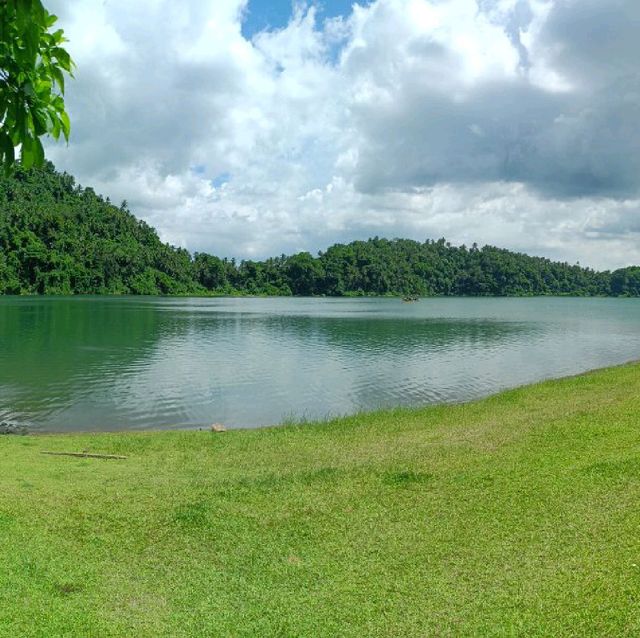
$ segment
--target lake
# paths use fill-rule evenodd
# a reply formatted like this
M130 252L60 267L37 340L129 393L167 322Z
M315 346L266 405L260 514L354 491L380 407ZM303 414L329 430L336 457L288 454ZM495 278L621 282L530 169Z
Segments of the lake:
M289 298L0 297L0 421L24 424L37 431L113 430L204 427L216 421L235 428L327 417L390 406L412 406L468 400L514 386L640 358L640 299L526 298L432 298L410 303L384 298L331 299Z

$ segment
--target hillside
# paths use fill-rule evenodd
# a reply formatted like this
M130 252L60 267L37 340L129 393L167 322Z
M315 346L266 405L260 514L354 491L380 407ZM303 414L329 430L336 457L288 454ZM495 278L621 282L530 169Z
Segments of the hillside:
M192 275L191 258L187 251L173 248L160 241L155 230L133 216L124 205L119 209L90 189L77 186L73 177L56 172L49 163L43 170L17 171L15 176L0 180L0 292L8 294L80 294L91 293L176 294L197 291Z
M78 186L71 175L58 173L50 162L42 169L26 171L18 169L13 177L0 178L0 294L208 294L349 295L634 295L640 294L640 268L632 267L609 273L552 261L489 246L456 247L443 240L419 242L405 239L373 239L332 246L315 257L306 252L259 261L236 261L200 253L192 256L188 251L161 242L155 230L129 212L125 202L118 208L89 188Z

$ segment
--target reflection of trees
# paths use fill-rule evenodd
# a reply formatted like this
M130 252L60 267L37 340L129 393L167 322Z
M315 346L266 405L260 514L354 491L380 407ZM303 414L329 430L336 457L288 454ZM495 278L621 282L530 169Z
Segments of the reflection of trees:
M72 300L61 298L32 299L28 298L5 298L0 305L0 389L6 389L0 393L0 415L7 410L28 412L40 402L45 403L53 392L57 398L71 397L76 393L86 394L91 387L100 383L103 372L108 369L126 369L148 356L163 333L164 316L156 310L152 304L114 298L77 298Z
M285 321L274 319L267 321L274 331L277 327L284 333L283 341L295 339L307 343L314 343L330 357L339 358L343 365L353 367L341 390L343 397L332 396L333 404L338 407L346 398L348 411L396 405L417 405L479 395L491 389L491 382L478 374L478 362L473 353L479 354L482 359L491 352L499 352L505 345L539 337L540 332L534 323L476 319L392 318L327 318L287 317ZM475 358L475 372L465 373L469 357Z
M20 418L38 426L57 410L64 422L52 424L80 428L90 417L111 424L129 423L133 413L154 419L153 426L162 425L171 398L174 423L192 421L195 409L206 415L214 396L220 405L223 398L230 415L238 411L250 392L264 393L260 410L285 400L289 411L296 402L295 393L306 392L311 379L323 411L330 400L338 406L342 395L347 410L355 396L357 406L374 404L382 397L421 399L423 390L414 384L433 366L443 352L453 362L467 351L488 352L505 344L537 336L538 327L534 323L466 318L447 319L378 315L379 304L366 301L335 304L306 300L287 302L259 300L186 300L182 299L81 297L73 298L5 298L0 301L0 419ZM317 316L322 312L340 313L329 316Z
M509 322L493 320L465 319L383 318L370 317L364 318L318 318L298 317L270 317L265 320L265 325L288 333L294 338L302 340L310 339L359 353L367 352L374 353L405 354L409 351L424 350L440 350L453 346L487 347L501 342L537 332L534 325L526 322Z
M349 369L339 388L325 380L332 392L330 399L335 413L397 405L417 405L479 395L491 390L493 381L485 374L486 357L501 356L501 349L509 344L535 340L541 336L540 326L533 323L470 318L371 317L353 318L296 317L265 318L264 323L285 343L296 340L315 345L316 349L335 361L339 370ZM477 359L476 355L485 360L482 373L467 371L467 361ZM310 416L323 416L326 411L316 414L310 412Z

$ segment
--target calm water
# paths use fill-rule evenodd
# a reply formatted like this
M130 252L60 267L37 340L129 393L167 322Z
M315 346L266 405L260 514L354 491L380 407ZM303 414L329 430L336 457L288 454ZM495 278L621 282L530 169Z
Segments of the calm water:
M249 427L292 419L324 417L380 407L466 400L520 384L640 358L640 300L547 298L519 299L429 299L410 304L394 299L283 299L51 298L0 298L0 418L46 431L132 429L203 426L217 421L234 427Z

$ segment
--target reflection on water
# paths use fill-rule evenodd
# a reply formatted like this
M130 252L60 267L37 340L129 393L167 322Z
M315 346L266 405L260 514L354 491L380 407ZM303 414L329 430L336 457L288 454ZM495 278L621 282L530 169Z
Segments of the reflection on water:
M410 305L394 299L282 299L52 298L0 297L0 420L20 422L42 430L76 430L175 427L194 427L217 421L240 427L276 423L291 417L320 417L391 405L421 405L434 402L464 400L542 378L564 375L640 357L640 299L427 299Z

